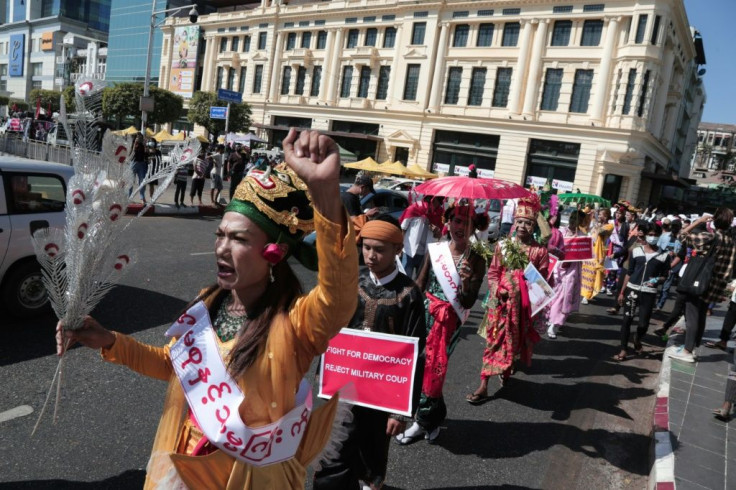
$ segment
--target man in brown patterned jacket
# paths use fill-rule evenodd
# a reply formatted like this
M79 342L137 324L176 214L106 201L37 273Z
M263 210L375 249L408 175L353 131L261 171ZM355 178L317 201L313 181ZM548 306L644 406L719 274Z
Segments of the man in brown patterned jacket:
M686 330L685 345L670 349L668 355L672 358L691 363L696 360L693 354L695 347L699 346L704 332L707 308L709 303L718 303L726 300L729 296L727 285L731 278L734 260L736 256L736 248L730 232L731 225L734 217L734 212L728 208L719 208L712 217L706 215L693 222L682 231L685 246L692 247L697 255L705 255L709 253L716 239L714 252L716 258L710 283L707 292L701 296L687 295L685 309ZM714 231L709 231L705 225L710 222Z

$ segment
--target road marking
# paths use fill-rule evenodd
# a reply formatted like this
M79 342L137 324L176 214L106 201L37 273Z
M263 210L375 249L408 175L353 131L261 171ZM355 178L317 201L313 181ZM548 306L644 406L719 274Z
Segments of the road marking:
M216 252L213 251L211 252L205 252L197 253L193 253L189 254L192 256L207 255L212 255Z
M4 412L0 412L0 423L4 422L33 413L33 407L26 405L22 405L9 410Z

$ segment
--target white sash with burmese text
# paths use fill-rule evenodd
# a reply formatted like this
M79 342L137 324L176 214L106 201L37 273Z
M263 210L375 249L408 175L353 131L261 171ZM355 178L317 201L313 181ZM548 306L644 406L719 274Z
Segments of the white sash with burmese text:
M459 294L461 287L461 280L453 259L449 246L449 242L443 241L428 244L431 263L435 275L448 301L452 306L463 325L467 319L471 310L463 308L460 302Z
M305 379L301 382L296 399L296 407L274 423L256 428L247 427L241 419L238 410L245 397L227 370L219 351L216 337L206 306L201 301L193 306L172 325L166 333L169 336L179 336L178 340L170 349L171 360L192 412L203 433L210 442L229 455L243 462L257 466L264 466L281 462L292 458L297 451L308 422L312 406L312 388Z

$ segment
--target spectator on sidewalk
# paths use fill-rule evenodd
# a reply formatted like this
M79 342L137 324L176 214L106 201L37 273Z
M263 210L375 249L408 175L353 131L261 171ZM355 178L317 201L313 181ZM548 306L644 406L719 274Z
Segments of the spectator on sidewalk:
M669 291L671 287L676 281L683 264L684 254L682 257L680 252L685 250L679 239L679 235L681 230L681 221L673 221L669 226L670 232L665 241L661 238L657 246L661 249L669 253L671 260L670 270L662 288L657 304L656 310L661 310L669 296ZM664 231L662 236L665 236Z
M146 158L146 149L142 133L138 133L134 142L133 149L133 157L132 170L134 174L138 179L139 187L139 193L141 201L146 204L144 180L145 180L148 168L148 164ZM128 194L131 194L133 189L131 188Z
M205 175L207 164L205 158L205 150L201 150L194 164L194 172L192 178L192 184L190 192L190 205L194 206L194 196L198 196L199 205L202 206L202 196L205 180Z
M150 139L147 144L147 158L148 164L147 175L154 175L161 170L162 156L161 152L157 147L156 141L154 139ZM148 186L149 188L149 196L152 201L155 189L158 184L158 178L149 182Z
M697 255L706 255L712 251L715 257L712 275L707 291L701 296L687 295L685 301L686 335L684 345L670 348L668 355L672 358L691 363L696 360L693 354L695 347L699 346L705 329L705 323L707 310L710 303L718 303L728 298L727 285L731 278L736 249L731 235L729 231L734 214L730 208L719 208L712 217L708 215L703 216L682 231L685 236L685 244L692 247ZM710 223L713 227L712 232L706 227L706 223Z
M215 206L219 206L221 205L219 201L222 189L223 189L223 181L222 174L224 159L224 145L219 145L215 154L212 155L213 164L210 177L211 181L210 192L211 203Z
M428 217L430 197L425 197L425 199L413 203L404 211L399 220L401 228L404 232L403 241L403 251L402 264L405 273L409 278L414 279L414 273L417 272L423 263L431 230Z
M243 178L245 167L244 155L241 152L240 145L236 145L235 149L231 153L227 161L226 173L229 175L230 179L229 197L231 201L235 190Z
M518 200L519 199L508 199L504 204L501 213L501 223L499 233L499 239L503 238L509 235L511 231L514 221L514 217Z
M364 214L362 209L361 202L362 198L374 192L372 179L364 174L362 174L357 176L352 186L341 193L341 199L347 210L349 216L354 217Z
M726 351L728 341L730 340L733 329L736 324L736 279L729 283L728 290L731 294L729 306L724 319L719 337L720 340L716 342L709 341L704 343L705 346L711 348L715 348Z
M176 174L174 180L176 188L175 189L175 204L177 208L186 207L185 200L186 191L188 176L188 165L182 165L177 168Z
M724 400L722 406L714 410L713 411L714 416L719 420L726 422L731 421L731 412L736 401L736 349L734 352L734 357L732 362L729 366L729 371L725 389Z

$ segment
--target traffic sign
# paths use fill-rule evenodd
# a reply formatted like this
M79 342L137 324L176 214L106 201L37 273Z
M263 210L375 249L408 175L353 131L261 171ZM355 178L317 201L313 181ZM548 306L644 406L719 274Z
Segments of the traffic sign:
M238 92L233 91L224 89L218 89L217 95L218 99L226 102L237 103L242 103L242 94Z
M227 108L225 107L221 107L211 106L210 109L210 119L226 119L227 115Z

